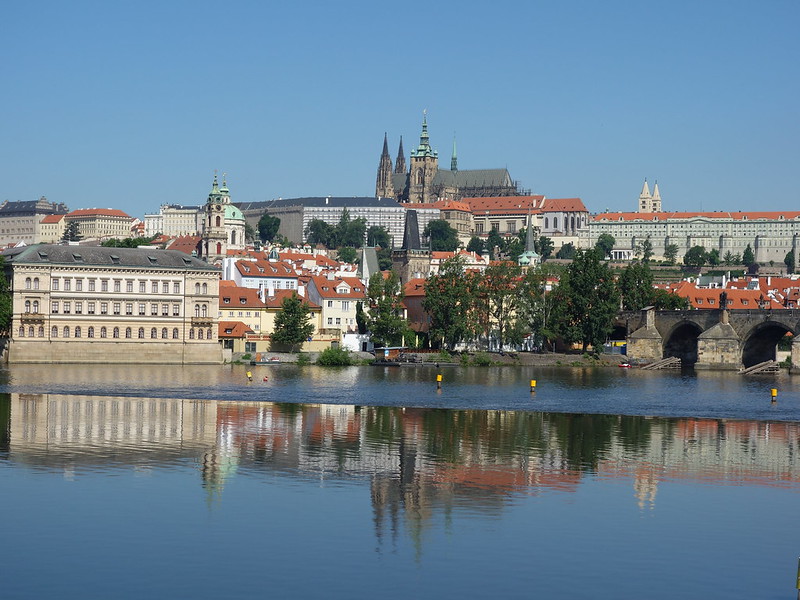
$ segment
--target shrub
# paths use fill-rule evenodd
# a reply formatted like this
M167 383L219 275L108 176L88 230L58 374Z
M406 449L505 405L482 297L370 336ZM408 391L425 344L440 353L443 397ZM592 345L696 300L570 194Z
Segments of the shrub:
M305 353L300 353L297 359L296 364L300 366L305 366L311 364L311 361L309 356Z
M251 354L247 353L247 354L242 355L241 360L246 361L252 360L250 359L252 358Z
M468 354L464 353L460 355L460 362L461 366L469 366L470 364L470 358Z
M316 364L320 366L350 366L354 363L349 351L338 347L331 347L322 351L317 359Z
M480 352L475 355L473 359L472 364L476 366L489 366L493 363L488 353Z

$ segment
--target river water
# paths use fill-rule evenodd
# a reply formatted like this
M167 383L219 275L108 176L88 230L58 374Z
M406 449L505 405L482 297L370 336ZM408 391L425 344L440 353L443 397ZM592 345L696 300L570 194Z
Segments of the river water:
M202 367L28 365L0 369L0 568L3 598L681 598L796 598L800 491L800 378L639 371L635 369L402 367L316 368L289 365Z

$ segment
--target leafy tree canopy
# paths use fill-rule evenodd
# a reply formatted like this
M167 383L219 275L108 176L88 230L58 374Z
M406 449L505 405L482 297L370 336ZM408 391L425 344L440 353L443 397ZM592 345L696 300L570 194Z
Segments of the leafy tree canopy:
M610 257L613 248L616 242L615 238L611 234L607 233L603 233L599 235L598 239L595 244L595 249L598 249L601 253L602 258Z
M452 252L458 249L459 245L458 236L456 230L452 228L448 222L442 219L428 221L422 235L430 239L430 247L432 251L441 251Z
M262 243L271 242L275 237L278 232L281 222L280 218L271 215L265 212L258 221L258 233Z
M708 259L708 255L704 247L700 246L694 246L688 250L683 259L684 264L690 267L701 267L705 265Z
M294 352L314 331L314 324L312 323L308 304L295 293L284 298L281 304L281 308L275 318L274 330L271 335L271 342L290 346Z

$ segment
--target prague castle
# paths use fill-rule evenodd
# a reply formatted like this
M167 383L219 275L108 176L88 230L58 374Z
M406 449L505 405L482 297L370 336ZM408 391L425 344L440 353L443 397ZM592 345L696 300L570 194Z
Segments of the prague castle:
M440 169L438 161L438 151L432 149L429 138L426 116L424 114L419 145L411 153L407 169L401 137L397 157L393 168L388 149L388 139L385 134L383 148L378 168L375 197L393 198L400 202L429 204L442 199L456 200L469 197L502 197L524 195L529 192L520 189L518 183L512 179L507 169L485 169L459 170L454 139L450 170Z

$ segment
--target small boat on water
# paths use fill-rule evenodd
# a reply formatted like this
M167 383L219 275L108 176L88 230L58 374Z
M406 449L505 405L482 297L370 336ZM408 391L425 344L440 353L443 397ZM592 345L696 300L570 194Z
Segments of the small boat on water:
M257 353L254 360L250 360L250 365L269 365L280 364L281 362L280 358L275 356L268 358L265 356L263 356L259 353Z

